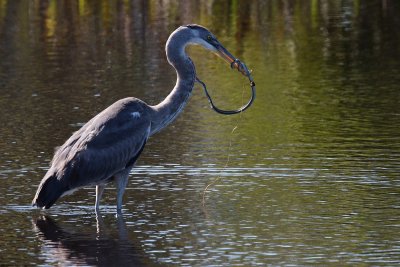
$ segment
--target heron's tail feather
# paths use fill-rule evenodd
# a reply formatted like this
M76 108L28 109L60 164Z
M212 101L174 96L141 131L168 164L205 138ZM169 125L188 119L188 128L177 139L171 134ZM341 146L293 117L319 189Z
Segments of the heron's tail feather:
M43 208L47 209L51 207L62 195L66 190L64 185L63 184L57 177L54 173L53 175L48 176L46 175L41 182L39 186L35 196L32 202L32 206L36 206L39 208Z

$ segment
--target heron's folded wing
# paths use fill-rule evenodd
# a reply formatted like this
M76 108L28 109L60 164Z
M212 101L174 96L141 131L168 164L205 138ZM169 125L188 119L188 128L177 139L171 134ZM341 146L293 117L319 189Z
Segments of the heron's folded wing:
M105 181L114 174L133 164L143 149L149 135L151 122L143 103L132 102L126 103L119 101L102 112L85 125L72 136L60 149L54 157L52 167L65 173L62 176L65 181L71 188L94 184Z

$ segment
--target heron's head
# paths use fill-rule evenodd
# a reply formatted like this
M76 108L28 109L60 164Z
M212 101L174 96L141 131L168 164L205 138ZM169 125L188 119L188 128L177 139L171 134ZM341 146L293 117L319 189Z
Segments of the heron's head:
M216 54L222 58L229 63L232 68L236 69L247 77L250 73L246 66L236 58L217 40L216 36L209 31L209 30L202 26L194 24L188 24L190 25L183 26L177 29L174 33L181 33L181 41L188 44L200 45L206 49ZM183 35L187 38L183 38L182 34ZM171 36L175 35L173 33Z
M186 27L190 29L194 38L191 39L191 43L200 45L209 50L213 52L222 58L229 63L232 68L236 69L244 75L247 76L249 75L249 71L246 66L230 53L217 39L215 35L211 33L208 29L202 26L194 24L186 25Z

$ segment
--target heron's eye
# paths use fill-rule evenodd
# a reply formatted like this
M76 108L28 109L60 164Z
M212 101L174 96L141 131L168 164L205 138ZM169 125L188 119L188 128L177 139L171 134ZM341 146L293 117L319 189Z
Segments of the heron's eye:
M208 35L207 38L208 41L211 41L212 40L212 36L210 35Z

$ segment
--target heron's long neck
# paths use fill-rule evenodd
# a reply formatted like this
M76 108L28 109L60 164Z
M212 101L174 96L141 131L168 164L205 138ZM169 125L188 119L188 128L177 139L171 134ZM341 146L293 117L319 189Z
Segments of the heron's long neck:
M184 51L184 47L182 47L180 51L174 51L180 53L174 53L174 57L168 55L168 50L167 53L168 59L171 64L176 69L177 75L177 81L175 86L168 96L160 103L152 108L156 111L152 120L151 135L159 131L173 121L177 116L181 112L188 101L192 91L194 84L196 75L195 70L193 63Z

